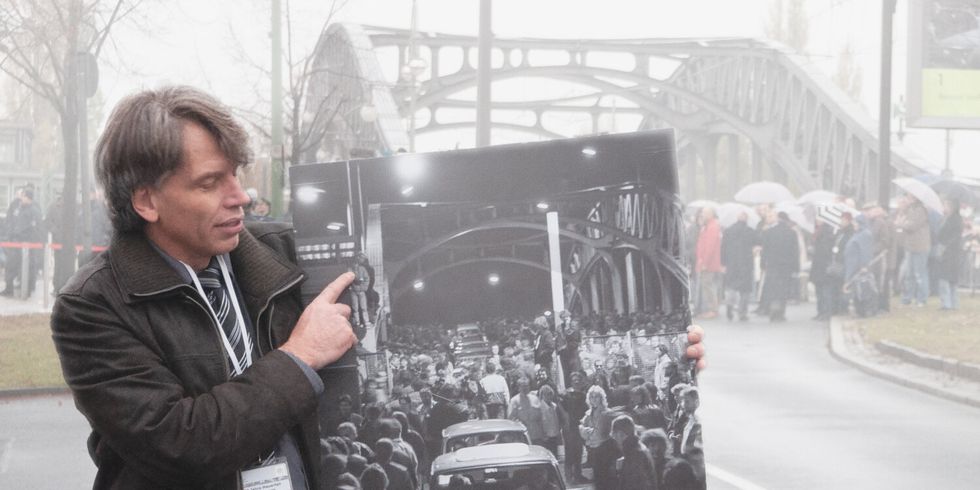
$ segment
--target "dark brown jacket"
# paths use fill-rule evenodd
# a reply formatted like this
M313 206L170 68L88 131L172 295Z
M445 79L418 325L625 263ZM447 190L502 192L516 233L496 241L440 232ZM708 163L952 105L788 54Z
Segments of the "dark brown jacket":
M93 426L88 449L98 469L94 489L232 489L238 486L237 471L271 450L287 431L292 431L302 454L311 489L317 487L318 438L315 391L301 369L287 354L274 349L287 339L302 310L298 287L304 275L293 263L292 232L281 225L251 222L230 257L248 314L257 328L256 343L261 355L244 374L229 381L229 362L213 319L194 287L185 283L140 232L115 236L109 250L80 269L58 295L50 323L66 381L73 393L76 405Z

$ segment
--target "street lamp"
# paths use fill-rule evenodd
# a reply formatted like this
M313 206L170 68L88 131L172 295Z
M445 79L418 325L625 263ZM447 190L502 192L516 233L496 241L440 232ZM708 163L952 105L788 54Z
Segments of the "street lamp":
M409 41L409 59L406 64L401 69L401 75L410 83L410 95L408 116L409 120L409 151L415 153L415 143L416 123L415 119L416 105L419 89L419 79L428 67L428 63L423 59L419 57L417 42L418 34L418 30L417 23L418 19L417 10L417 0L413 0L412 4L411 27L411 31Z

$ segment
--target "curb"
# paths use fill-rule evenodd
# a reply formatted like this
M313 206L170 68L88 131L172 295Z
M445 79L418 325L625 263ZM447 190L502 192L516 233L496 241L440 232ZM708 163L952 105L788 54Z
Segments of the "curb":
M887 340L875 342L874 347L881 352L906 362L930 369L941 371L955 377L966 378L975 381L980 381L980 365L963 362L957 360L924 353L912 348Z
M966 395L936 386L931 383L915 380L909 377L882 367L848 351L845 342L842 321L836 318L832 318L829 325L829 334L828 347L832 356L842 362L870 375L922 392L946 399L980 408L980 397Z
M10 399L11 398L34 397L57 395L71 394L70 388L65 387L48 387L44 388L28 388L6 389L0 390L0 400Z

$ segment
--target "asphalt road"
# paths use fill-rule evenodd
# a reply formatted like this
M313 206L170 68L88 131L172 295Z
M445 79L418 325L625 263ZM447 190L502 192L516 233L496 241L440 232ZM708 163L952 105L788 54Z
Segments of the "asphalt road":
M701 376L701 409L710 489L868 489L977 488L980 477L980 409L940 399L869 376L836 361L827 351L827 325L808 320L813 310L799 306L789 311L790 323L775 325L756 319L744 324L716 320L706 323L710 368ZM69 395L0 400L0 489L90 489L95 470L86 451L87 424L74 408Z
M980 409L934 397L875 378L842 364L829 354L827 324L809 321L814 310L798 306L789 312L789 323L774 325L754 317L749 323L706 322L709 369L701 376L701 415L710 479L727 483L718 488L775 489L919 489L930 488L967 489L980 487Z
M0 398L0 489L62 490L91 488L95 473L95 468L89 457L86 447L88 425L84 418L75 408L70 395L59 395L25 398Z

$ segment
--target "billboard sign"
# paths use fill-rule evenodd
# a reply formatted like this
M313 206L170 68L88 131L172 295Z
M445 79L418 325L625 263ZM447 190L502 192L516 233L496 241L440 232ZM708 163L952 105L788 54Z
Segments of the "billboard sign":
M980 129L980 0L909 0L908 125L914 127Z

